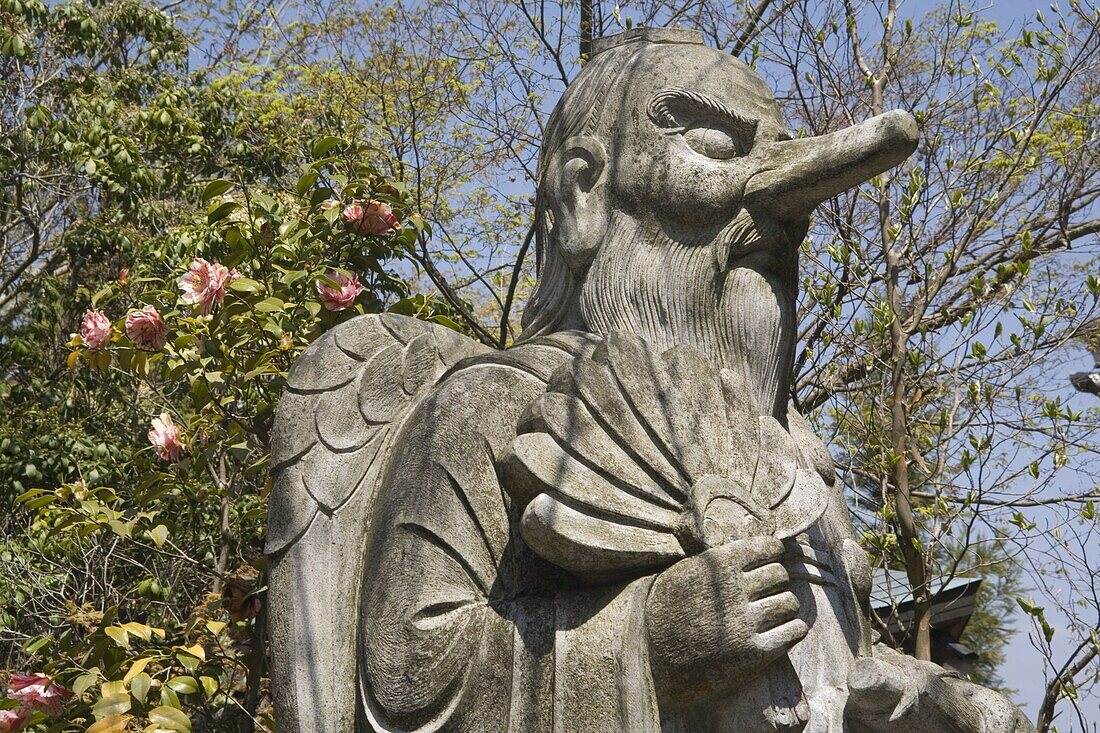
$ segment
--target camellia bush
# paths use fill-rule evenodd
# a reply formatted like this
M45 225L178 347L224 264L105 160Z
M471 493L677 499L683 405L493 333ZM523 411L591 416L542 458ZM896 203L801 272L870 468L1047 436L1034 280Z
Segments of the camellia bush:
M25 667L6 679L8 699L0 703L0 730L107 731L273 730L265 676L263 536L271 427L287 371L299 353L326 330L358 314L389 310L456 326L435 300L410 295L394 268L429 231L402 186L367 165L345 163L367 153L331 136L312 146L313 157L291 191L262 190L219 179L205 184L202 212L148 245L153 256L120 271L115 279L87 297L87 309L68 345L67 367L86 389L110 392L109 410L130 416L133 435L143 438L128 446L86 435L61 440L80 478L55 486L43 485L27 470L17 502L27 515L22 547L6 546L6 562L23 567L0 577L0 607L9 626L42 630L22 643L18 658Z

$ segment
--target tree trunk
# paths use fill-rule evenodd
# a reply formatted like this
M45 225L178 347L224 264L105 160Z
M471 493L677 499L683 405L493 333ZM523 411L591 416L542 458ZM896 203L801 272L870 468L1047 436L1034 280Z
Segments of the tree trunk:
M593 37L593 8L591 0L581 0L580 5L580 55L583 62L590 56Z

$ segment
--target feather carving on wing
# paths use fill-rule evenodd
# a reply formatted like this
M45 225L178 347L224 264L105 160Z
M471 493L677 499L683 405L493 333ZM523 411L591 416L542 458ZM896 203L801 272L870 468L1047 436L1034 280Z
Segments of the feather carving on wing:
M266 551L276 554L300 537L318 512L330 514L337 511L358 488L377 458L386 439L424 393L457 361L486 350L472 340L446 328L402 316L386 315L356 318L330 331L302 354L290 372L273 433L271 469L275 478L271 494Z
M772 416L762 416L741 376L715 367L696 350L680 345L662 353L637 336L615 333L589 357L579 356L553 374L546 393L526 410L505 466L507 490L523 508L521 531L526 542L543 557L591 582L642 574L736 538L767 534L783 539L801 534L821 516L828 503L828 492L820 474L801 453L791 433Z
M355 634L347 622L356 616L371 502L380 482L393 438L411 411L449 369L461 360L488 350L484 346L445 327L393 314L359 316L329 331L303 352L290 372L272 434L271 456L272 488L268 502L267 554L272 558L269 583L272 642L285 650L272 661L286 667L272 674L277 704L287 722L296 716L291 729L302 733L353 729L354 720L346 717L355 710Z

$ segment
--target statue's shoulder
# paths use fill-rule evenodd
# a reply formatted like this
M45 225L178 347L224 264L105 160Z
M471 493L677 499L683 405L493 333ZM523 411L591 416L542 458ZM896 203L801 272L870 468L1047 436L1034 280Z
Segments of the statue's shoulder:
M567 362L579 356L588 356L601 344L601 339L593 334L577 331L563 331L522 342L505 350L488 350L463 360L440 381L439 388L463 388L480 381L492 380L499 375L518 373L541 385L545 385L555 370Z
M544 392L554 372L580 355L587 355L600 343L598 337L578 332L564 332L521 343L505 350L487 349L461 360L445 373L410 412L395 447L404 454L409 452L450 453L455 446L486 443L496 449L512 439L521 412Z
M271 453L272 490L269 499L268 553L278 553L299 538L319 511L331 513L346 505L356 491L374 492L376 481L368 480L384 463L402 426L450 413L449 423L457 423L455 412L464 412L471 418L500 406L522 406L543 388L551 373L565 361L594 349L600 341L590 334L564 332L535 339L505 351L495 350L442 325L393 314L360 316L332 329L303 351L290 371L272 432Z
M444 326L394 314L376 314L357 317L332 329L304 350L289 372L272 431L271 448L272 489L269 499L268 553L278 553L294 541L312 523L317 511L333 513L351 500L353 492L372 482L362 480L388 451L394 434L425 396L460 363L489 351L487 347Z

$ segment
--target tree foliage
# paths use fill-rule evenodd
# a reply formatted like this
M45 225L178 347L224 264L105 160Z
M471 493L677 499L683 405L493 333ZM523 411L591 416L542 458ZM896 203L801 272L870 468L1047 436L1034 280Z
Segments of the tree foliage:
M1096 584L1097 408L1072 396L1064 376L1082 344L1100 339L1097 94L1100 23L1095 9L1079 2L1004 26L954 0L919 15L891 0L582 3L470 2L347 4L186 2L160 8L137 0L0 0L0 396L0 500L6 511L0 545L0 657L6 667L46 672L76 692L58 729L245 730L265 726L262 538L268 432L287 366L320 332L355 313L386 309L441 321L497 347L511 343L536 270L530 246L531 195L543 125L559 95L584 62L584 40L635 25L695 27L710 45L745 58L771 83L796 134L823 134L897 106L916 114L922 145L910 162L821 207L803 251L802 326L792 398L828 438L868 549L880 564L905 572L921 618L931 625L929 595L954 576L987 578L968 637L982 654L978 674L996 685L1011 611L1027 619L1049 679L1037 718L1042 730L1088 729L1095 696L1100 608ZM226 267L224 293L205 316L178 282L197 259ZM163 347L145 349L127 333L127 318L151 305L169 331ZM146 434L163 413L179 428L180 460L159 459ZM111 338L102 349L74 336L89 310L104 313ZM377 204L391 209L397 226L361 223ZM40 710L30 723L53 725Z

